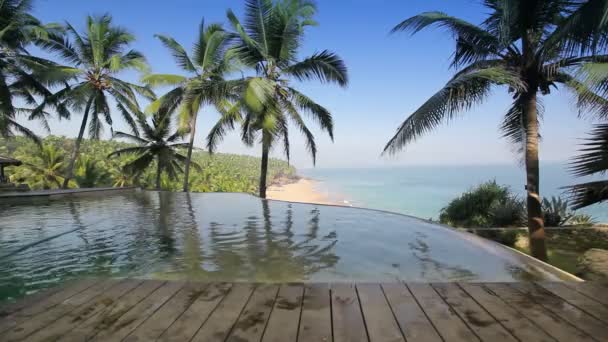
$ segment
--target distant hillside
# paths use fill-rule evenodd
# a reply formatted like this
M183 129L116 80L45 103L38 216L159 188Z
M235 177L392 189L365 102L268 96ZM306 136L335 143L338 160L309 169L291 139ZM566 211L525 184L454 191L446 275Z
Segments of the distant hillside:
M52 177L63 177L63 170L67 165L75 139L50 135L43 140L43 146L51 147L43 151L31 141L22 137L7 139L0 138L0 154L19 159L28 165L17 167L7 168L7 172L11 177L11 182L26 183L33 189L58 188ZM192 168L190 179L191 191L198 192L241 192L256 193L258 188L260 158L249 156L219 153L211 155L203 151L195 151L192 159L202 167L201 171ZM71 187L98 187L138 185L148 189L154 187L154 165L137 178L123 173L122 166L132 157L110 158L106 157L115 150L135 145L113 140L83 140L79 161L76 166L76 178ZM271 159L269 163L269 182L280 176L291 176L295 174L295 169L282 160ZM175 191L181 190L183 179L181 173L176 180L170 180L165 174L162 178L162 189Z

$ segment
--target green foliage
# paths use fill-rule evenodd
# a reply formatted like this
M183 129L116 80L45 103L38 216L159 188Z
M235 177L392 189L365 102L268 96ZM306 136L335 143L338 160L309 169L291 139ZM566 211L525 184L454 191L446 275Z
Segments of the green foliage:
M201 151L194 151L193 160L200 165L202 170L193 169L190 182L192 191L201 192L239 192L256 193L258 189L257 182L259 175L259 158L250 156L227 154L211 154ZM92 173L101 172L105 176L93 177L98 179L95 183L95 187L140 185L144 188L154 188L156 167L154 163L139 176L123 172L123 166L132 160L135 156L127 156L116 158L107 158L107 155L118 149L132 147L136 145L112 140L90 140L84 139L81 148L81 159L90 162L79 162L76 172L85 171L78 176L87 178ZM2 154L19 159L40 169L51 163L43 162L44 158L38 155L41 151L35 143L23 137L15 137L7 140L0 138L0 150ZM18 167L8 167L7 172L13 181L28 184L32 189L57 188L57 183L53 181L42 181L39 173L33 173L28 165L23 165ZM48 136L43 140L44 145L54 148L64 161L62 167L56 168L58 177L62 178L67 157L64 151L71 151L75 141L64 137ZM269 178L273 179L283 175L290 176L295 174L295 169L282 160L270 159L269 164ZM166 190L177 191L181 190L181 177L175 180L161 179L162 188ZM86 163L94 163L95 171L86 176ZM71 182L70 187L78 187L78 182Z
M46 88L53 85L52 80L45 79L35 71L36 67L49 66L52 62L32 55L27 49L30 44L39 44L60 31L59 26L52 24L44 25L31 14L32 0L5 0L0 2L0 136L9 137L18 133L38 141L38 137L29 129L17 122L18 116L31 113L31 109L18 107L15 105L24 105L29 106L36 105L36 97L47 96L51 92ZM43 126L47 121L42 117Z
M550 200L546 198L543 199L542 204L545 226L552 227L557 227L562 226L568 222L573 215L568 209L568 201L563 200L559 197L552 196Z
M441 210L439 222L457 227L499 227L520 226L523 224L524 208L523 202L513 195L508 187L498 185L495 180L481 184L451 201L446 207Z
M577 176L586 176L604 174L608 171L608 124L602 124L595 127L581 149L582 154L576 157L573 161L572 171ZM577 209L608 200L608 180L598 180L574 185L568 187L573 208ZM604 86L608 85L608 74L597 83ZM608 102L604 107L608 117Z
M574 226L585 227L590 227L596 224L596 220L590 215L583 213L573 214L569 221L569 224Z
M52 189L59 188L64 179L62 176L64 167L64 154L56 146L48 144L43 144L41 148L37 146L31 146L34 148L26 151L18 151L14 157L23 160L23 165L18 167L16 171L11 177L11 181L21 183L25 182L33 189Z
M78 185L78 187L82 188L103 187L110 186L111 182L110 175L107 171L99 167L98 166L98 161L89 156L85 156L80 158L76 166L75 175L75 180Z
M480 230L474 231L477 235L497 242L511 247L514 247L517 241L519 234L518 230L514 229L488 229L486 230Z

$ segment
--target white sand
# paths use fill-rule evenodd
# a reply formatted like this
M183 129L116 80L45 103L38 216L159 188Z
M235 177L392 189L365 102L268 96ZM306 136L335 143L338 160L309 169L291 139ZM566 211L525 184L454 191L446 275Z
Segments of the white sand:
M320 191L315 188L319 184L313 180L303 178L296 181L298 182L282 185L274 185L267 188L267 198L269 199L298 202L338 205L348 205L336 200L332 200L329 196Z

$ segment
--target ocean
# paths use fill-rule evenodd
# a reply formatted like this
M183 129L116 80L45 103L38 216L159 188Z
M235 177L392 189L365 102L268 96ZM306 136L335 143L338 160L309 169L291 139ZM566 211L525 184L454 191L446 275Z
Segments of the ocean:
M318 181L317 190L325 193L334 200L344 200L354 206L387 210L407 214L426 219L430 218L437 219L440 211L452 199L480 183L489 180L495 180L500 184L509 186L513 192L524 198L525 172L523 166L513 165L471 165L469 166L417 166L382 168L345 168L339 169L319 168L298 170L299 174ZM569 175L566 164L553 163L549 164L541 164L541 195L545 197L564 195L563 186L596 179L603 179L601 177L577 179ZM608 222L608 202L579 210L593 216L597 222Z

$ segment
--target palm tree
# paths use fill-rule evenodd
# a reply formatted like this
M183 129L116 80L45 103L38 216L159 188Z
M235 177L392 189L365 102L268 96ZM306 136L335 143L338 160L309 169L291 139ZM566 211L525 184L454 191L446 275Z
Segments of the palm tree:
M79 159L76 165L75 180L79 188L91 188L99 186L103 186L107 182L109 175L104 168L99 166L97 161L90 157L85 157Z
M396 133L385 147L384 152L394 153L440 124L455 117L457 113L466 110L486 99L494 86L507 86L514 99L500 127L505 137L520 147L525 156L528 222L532 255L543 260L547 260L544 226L539 191L539 160L538 156L539 118L543 111L536 96L549 94L552 87L561 86L574 92L578 98L577 105L579 109L602 114L598 109L606 100L594 92L577 78L576 70L587 64L602 64L608 61L608 55L603 55L606 47L608 0L592 0L584 2L551 0L537 1L511 0L487 0L483 2L491 13L481 25L476 25L440 12L427 12L412 17L395 26L392 32L407 31L415 33L429 26L435 25L446 29L455 37L456 45L452 66L459 71L448 81L446 85L409 116L399 127Z
M29 13L32 9L32 0L5 0L0 2L0 136L9 137L18 132L34 140L40 145L40 141L33 132L16 121L18 114L31 114L31 109L16 107L13 101L18 98L28 105L37 105L36 96L47 96L52 93L46 87L53 84L38 77L33 70L42 67L48 67L53 64L46 60L30 55L26 48L30 44L39 44L50 36L60 34L60 27L54 24L44 25ZM41 117L45 125L44 117Z
M16 180L23 179L27 180L29 186L33 189L49 189L60 188L64 179L62 176L63 172L65 158L61 151L52 145L45 145L38 149L33 150L33 156L28 154L21 157L24 160L30 160L19 167L11 177L12 180Z
M234 66L234 62L231 54L226 52L229 41L229 36L218 23L205 26L204 19L200 25L197 39L190 57L184 48L171 37L160 35L155 35L171 52L180 68L190 74L186 76L171 74L152 74L143 78L143 82L152 86L163 85L176 86L172 90L151 104L148 110L154 113L163 107L171 112L179 107L181 130L189 132L189 143L184 173L183 192L189 192L189 182L190 166L196 131L196 125L198 113L206 103L213 105L227 97L224 79L225 74L231 71Z
M178 172L184 172L180 165L185 163L187 158L178 152L177 148L189 146L188 144L176 142L180 139L180 132L170 133L170 116L166 113L155 113L152 119L152 125L149 124L143 115L138 115L138 121L143 137L132 134L120 132L115 132L114 138L125 138L139 145L139 146L124 148L113 152L107 157L135 154L137 157L127 162L123 168L126 174L140 174L152 164L156 159L156 189L161 190L161 175L164 171L171 180L176 180ZM200 166L193 161L191 164L200 170Z
M574 159L573 171L576 176L587 176L599 174L605 174L608 170L608 124L600 124L595 127L582 150L584 153ZM608 180L599 180L578 184L568 187L570 195L570 202L574 209L578 209L607 200L608 200Z
M92 139L98 139L103 129L102 119L111 127L112 119L108 96L116 102L116 109L137 136L137 126L133 115L139 113L139 107L136 97L136 93L154 101L155 97L149 88L133 84L118 78L119 73L129 70L146 71L147 65L144 57L140 52L133 50L125 50L136 38L124 28L113 25L111 16L105 15L97 17L88 16L86 22L86 31L82 35L70 24L66 22L66 29L73 41L56 37L44 43L44 47L58 54L73 66L61 68L61 73L65 79L73 82L46 99L36 110L35 114L47 106L54 108L71 108L77 111L84 110L82 121L69 163L63 187L66 188L73 175L74 164L78 156L85 129L89 123L89 134ZM61 109L58 113L60 117L69 118L71 113ZM54 70L56 74L60 71Z
M303 133L314 164L316 160L316 144L313 135L304 122L300 112L305 112L318 122L333 141L333 123L331 112L291 86L289 81L317 80L324 82L333 82L343 86L347 85L347 70L343 61L336 55L326 50L298 60L300 47L304 34L305 27L315 24L312 18L316 11L314 3L304 0L284 0L273 3L273 0L246 0L244 25L239 21L233 12L229 9L227 16L238 38L238 43L232 50L243 64L255 70L256 76L246 78L246 86L239 102L222 111L223 115L208 135L208 148L211 153L227 131L232 128L236 122L242 122L242 140L247 145L252 146L261 132L262 157L259 190L260 197L265 198L269 151L276 142L282 140L286 156L288 160L290 147L288 129L289 120Z

